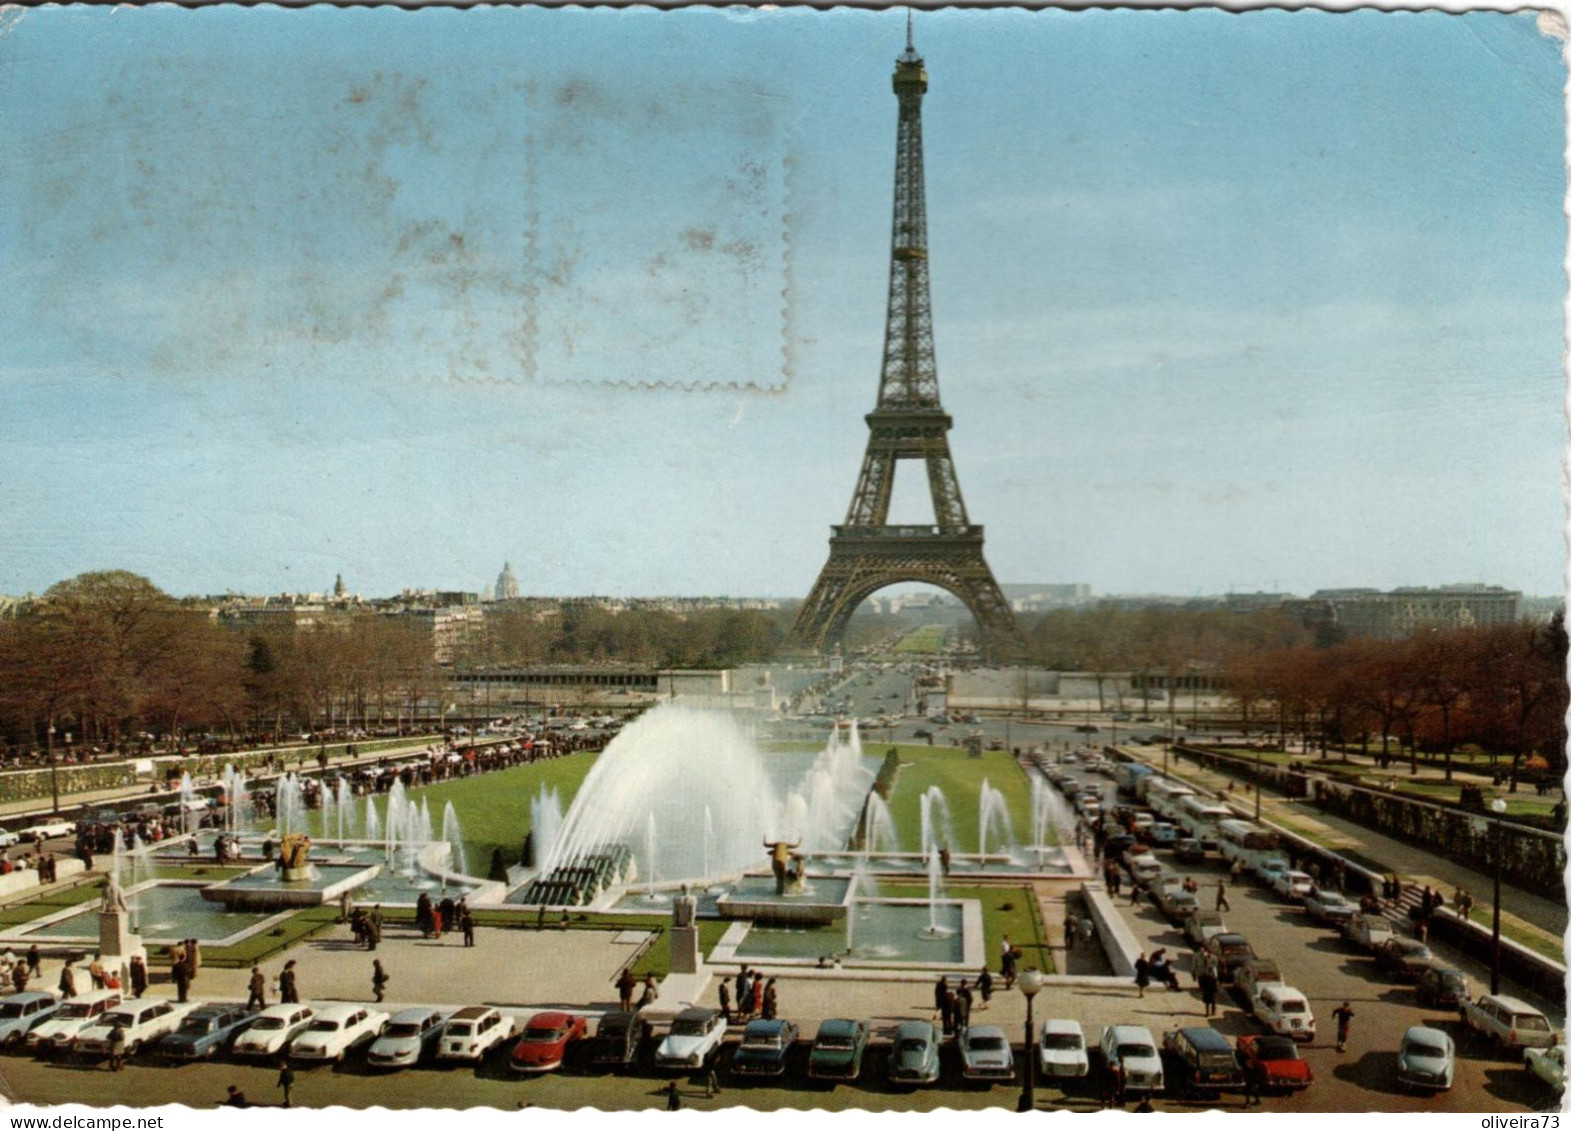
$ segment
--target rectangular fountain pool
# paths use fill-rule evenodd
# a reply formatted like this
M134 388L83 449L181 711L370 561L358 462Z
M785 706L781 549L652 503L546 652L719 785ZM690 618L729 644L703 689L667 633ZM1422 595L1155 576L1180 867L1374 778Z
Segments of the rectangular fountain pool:
M146 943L170 943L193 937L210 944L253 930L275 917L272 911L229 911L202 896L200 885L159 883L128 895L134 910L133 922ZM16 933L28 939L84 940L96 947L99 940L99 909L94 906L38 926L23 926Z
M958 964L965 960L964 907L957 901L940 902L931 912L926 902L857 902L854 906L854 921L851 925L851 948L848 955L846 926L796 927L773 925L755 925L736 948L735 959L815 961L821 957L839 956L843 966ZM935 918L939 931L931 931Z

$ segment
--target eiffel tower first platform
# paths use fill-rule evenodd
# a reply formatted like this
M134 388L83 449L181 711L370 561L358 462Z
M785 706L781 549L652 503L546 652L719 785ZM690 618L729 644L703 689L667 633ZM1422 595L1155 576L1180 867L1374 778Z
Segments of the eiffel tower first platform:
M926 66L913 47L908 15L906 51L897 59L892 84L899 106L889 298L881 381L876 409L865 417L871 434L845 524L832 528L829 559L797 617L785 644L787 652L822 653L839 641L854 610L871 593L897 582L922 582L942 588L963 601L977 622L983 654L995 662L1024 659L1026 643L983 555L983 527L969 522L946 436L953 422L940 403L930 301L920 103L927 88ZM897 464L903 460L924 461L936 520L932 526L889 526L888 513Z

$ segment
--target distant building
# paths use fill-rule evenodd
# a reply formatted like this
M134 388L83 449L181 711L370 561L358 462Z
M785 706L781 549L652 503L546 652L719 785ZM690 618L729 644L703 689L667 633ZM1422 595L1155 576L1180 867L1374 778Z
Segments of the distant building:
M505 562L502 570L497 579L494 590L494 600L516 600L520 595L518 582L511 568L510 563Z
M386 610L383 615L395 616L414 626L429 638L432 658L439 664L452 663L463 644L482 633L484 626L484 614L477 601L466 605L448 605L441 607L418 605Z
M1044 612L1050 609L1080 607L1093 602L1093 592L1090 585L1083 583L1055 583L1051 584L1001 584L1000 588L1016 613Z
M1434 587L1402 587L1387 592L1364 588L1318 590L1307 599L1286 601L1283 606L1311 628L1333 627L1348 636L1390 640L1402 639L1421 629L1438 628L1454 629L1514 623L1522 617L1522 593L1475 582Z
M346 587L341 573L336 575L333 593L334 597L341 599L346 596Z

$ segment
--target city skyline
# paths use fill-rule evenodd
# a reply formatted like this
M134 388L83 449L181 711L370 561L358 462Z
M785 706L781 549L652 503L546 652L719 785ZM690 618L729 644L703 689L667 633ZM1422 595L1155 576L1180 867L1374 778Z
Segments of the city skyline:
M881 349L894 108L887 77L905 36L901 12L566 12L426 13L418 33L396 13L209 11L144 12L109 31L107 11L28 11L0 32L0 184L19 205L0 224L0 282L15 296L17 333L0 351L14 408L0 424L0 500L13 536L0 551L0 592L18 595L90 569L127 568L176 593L312 591L341 571L367 592L474 587L510 559L525 593L805 595L861 454ZM1530 14L972 12L919 13L915 32L933 84L924 107L935 336L956 461L997 577L1089 577L1104 592L1204 592L1438 585L1473 578L1538 595L1563 587L1560 61ZM896 484L896 520L914 513L909 477ZM50 64L64 50L82 59L81 78Z

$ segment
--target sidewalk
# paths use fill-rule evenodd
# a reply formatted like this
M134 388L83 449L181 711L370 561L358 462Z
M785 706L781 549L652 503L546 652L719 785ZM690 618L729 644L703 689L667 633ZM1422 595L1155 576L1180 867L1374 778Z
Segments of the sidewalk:
M1351 850L1380 864L1385 871L1398 873L1405 883L1440 889L1450 902L1458 885L1466 888L1474 897L1473 921L1486 922L1492 914L1493 877L1347 820L1319 812L1311 801L1290 800L1269 789L1261 790L1261 817L1332 851ZM1568 919L1567 904L1502 882L1502 921L1518 939L1533 939L1533 949L1561 956ZM1201 786L1243 805L1253 801L1253 787L1243 787L1221 772L1197 768L1192 762L1169 759L1169 775ZM1121 753L1161 770L1161 752L1148 748L1119 746ZM1231 795L1226 794L1229 783L1236 787Z

